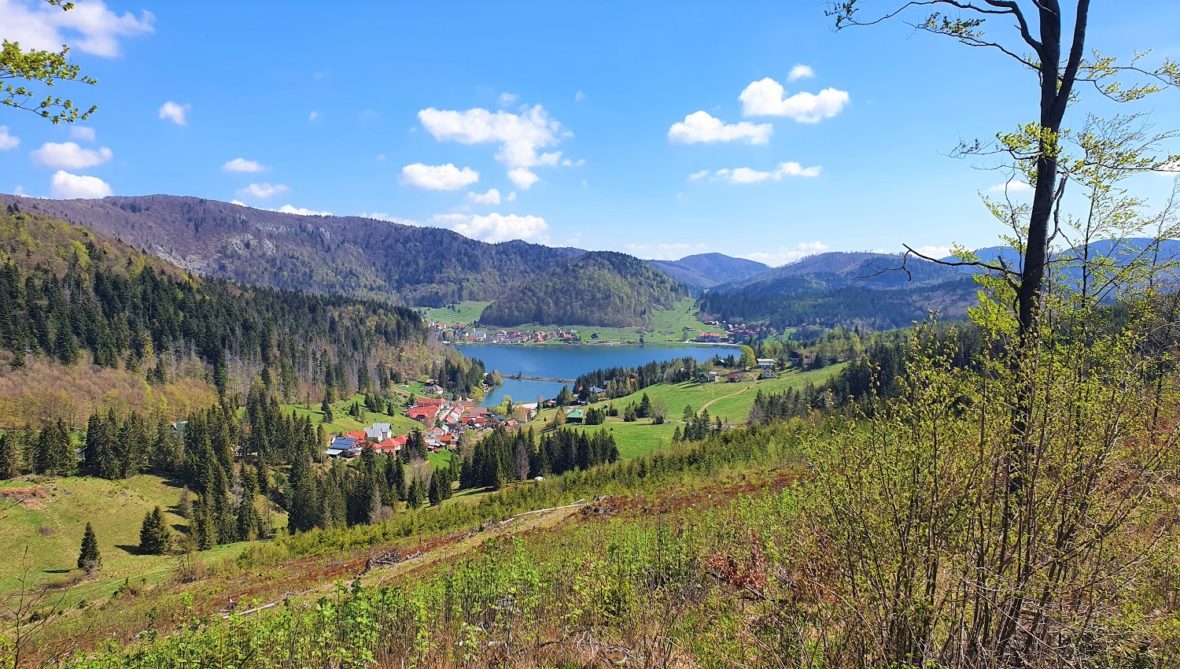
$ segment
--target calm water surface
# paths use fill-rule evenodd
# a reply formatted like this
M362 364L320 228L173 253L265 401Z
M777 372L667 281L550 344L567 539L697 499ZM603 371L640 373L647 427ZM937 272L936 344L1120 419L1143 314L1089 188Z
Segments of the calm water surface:
M614 346L596 345L574 346L538 346L459 344L454 347L467 357L481 359L488 371L499 371L504 377L519 374L523 376L572 379L583 373L606 367L637 367L649 362L688 357L703 361L718 355L738 354L737 347L719 346ZM504 383L485 396L484 405L491 406L501 403L505 394L511 396L515 402L526 403L536 402L539 396L547 399L557 396L563 384L559 382L534 381L505 378Z

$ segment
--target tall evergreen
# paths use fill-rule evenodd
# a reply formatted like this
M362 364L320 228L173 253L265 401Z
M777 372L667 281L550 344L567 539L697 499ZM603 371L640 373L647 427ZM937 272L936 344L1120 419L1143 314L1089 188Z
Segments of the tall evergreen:
M101 567L101 557L96 536L93 530L91 523L88 522L85 527L84 535L81 544L80 552L76 562L77 567L91 573L98 571Z
M167 552L171 539L171 533L160 506L156 506L152 511L146 514L141 525L139 551L144 554L159 555Z
M14 432L0 433L0 480L10 479L20 475L22 467L21 438Z
M65 425L63 420L59 418L43 428L39 434L34 448L33 459L33 472L40 474L65 476L74 475L76 467L76 460L72 443L69 432Z

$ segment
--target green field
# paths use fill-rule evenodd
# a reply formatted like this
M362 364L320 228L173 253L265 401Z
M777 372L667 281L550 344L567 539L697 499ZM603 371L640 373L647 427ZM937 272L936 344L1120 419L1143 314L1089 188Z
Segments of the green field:
M789 371L781 373L777 378L739 383L701 383L659 384L611 401L596 403L590 406L603 407L613 403L619 410L633 402L638 404L643 394L647 394L652 401L662 400L666 404L668 422L654 426L648 418L628 424L619 417L608 418L606 424L591 426L570 426L575 429L593 431L604 428L613 433L622 458L638 457L670 444L676 426L684 424L681 419L685 405L697 412L707 408L711 417L720 417L725 423L736 424L744 423L748 416L758 390L767 394L781 392L789 388L801 388L810 383L818 385L839 372L844 367L844 363L806 372ZM556 410L548 410L541 413L534 422L550 422Z
M579 325L541 324L524 324L512 328L524 331L547 330L575 330L578 334L579 339L585 343L609 343L638 344L641 336L647 344L683 343L685 339L685 328L689 333L689 338L695 337L701 332L724 332L721 328L707 325L700 321L695 301L689 298L684 298L674 308L659 310L653 313L650 327L614 327ZM540 345L563 345L561 341L553 340Z
M441 322L449 325L474 323L478 321L483 312L491 303L490 301L463 301L453 307L414 307L426 320Z
M63 591L69 602L108 596L127 578L139 584L167 579L177 564L177 556L149 556L136 554L140 525L145 514L157 505L164 509L167 522L179 531L187 522L172 511L180 496L180 490L159 476L139 475L125 480L114 481L82 477L17 479L0 483L0 516L3 520L5 539L0 545L0 595L18 589L23 573L31 585L50 583L64 585L81 576L75 565L85 524L91 522L99 543L102 567L96 576L84 578ZM202 556L231 555L247 544L243 542L204 552ZM275 524L284 525L286 520L279 518Z
M348 399L332 403L334 421L326 423L318 403L312 403L310 410L305 403L280 405L285 415L293 412L300 417L310 417L313 426L323 425L325 432L329 435L364 429L375 423L391 423L394 435L407 434L417 428L421 428L421 424L405 415L391 415L365 410L365 422L358 421L347 413L352 402L358 402L363 406L364 394L357 394Z

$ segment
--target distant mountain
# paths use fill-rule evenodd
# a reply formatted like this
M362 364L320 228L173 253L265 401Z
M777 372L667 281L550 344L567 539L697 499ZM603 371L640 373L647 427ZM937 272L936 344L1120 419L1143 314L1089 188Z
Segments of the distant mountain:
M981 269L973 267L954 267L910 257L903 268L902 255L870 253L822 253L748 278L713 287L700 298L702 311L729 320L767 321L779 327L861 325L874 328L902 328L936 310L944 320L965 317L967 307L975 302L978 288L972 277ZM1090 244L1090 258L1108 258L1112 268L1126 267L1137 259L1150 260L1154 254L1159 262L1180 261L1180 241L1166 239L1157 246L1145 237L1120 240L1100 240ZM1060 282L1077 289L1082 279L1076 251L1062 250L1053 254L1051 270ZM988 247L975 252L982 261L995 263L1001 260L1018 271L1021 257L1009 247ZM1091 280L1091 289L1105 285L1101 280ZM1114 291L1107 291L1105 297L1114 298ZM1174 272L1169 280L1178 283Z
M769 270L769 266L755 261L727 256L719 253L706 253L687 256L678 260L671 261L663 260L649 260L647 264L662 271L691 289L696 290L711 288L717 285L743 280Z
M826 253L812 256L743 280L715 287L702 296L701 310L728 320L767 321L779 327L859 325L877 329L903 327L924 318L932 308L948 318L961 318L975 297L976 287L970 276L958 270L931 262L910 258L903 269L901 255L869 253Z
M16 203L22 211L46 214L88 228L154 254L188 270L251 285L403 302L407 304L436 306L462 300L495 299L516 284L562 266L585 251L532 244L519 241L490 244L471 239L445 229L413 226L359 217L303 216L257 209L200 198L159 195L78 200L52 200L0 195L0 206Z
M641 260L625 254L610 252L590 252L557 269L523 283L489 306L481 315L481 324L507 326L530 323L571 325L638 326L649 325L653 310L670 307L687 295L686 289L666 274L651 268Z

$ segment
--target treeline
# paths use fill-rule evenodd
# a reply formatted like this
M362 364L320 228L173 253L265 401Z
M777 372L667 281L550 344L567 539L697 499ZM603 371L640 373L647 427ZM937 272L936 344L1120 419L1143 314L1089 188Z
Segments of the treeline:
M615 326L620 327L649 325L653 310L671 307L688 294L682 286L662 272L654 270L638 259L621 253L593 252L584 255L563 268L553 270L523 283L489 306L482 314L479 322L489 325L511 326L530 323L547 324Z
M726 360L716 355L711 361L700 362L691 357L677 358L667 361L650 362L638 367L614 367L597 369L578 376L575 380L574 386L577 390L577 397L582 400L591 400L590 388L596 387L605 389L604 396L608 399L626 396L650 386L662 383L681 383L697 379L714 366L724 365Z
M539 442L533 429L514 432L499 427L474 445L464 457L459 478L460 489L487 487L498 489L510 481L522 481L533 477L555 475L614 462L619 458L618 448L612 435L602 430L592 433L566 429L561 429L542 435Z
M974 297L977 288L970 278L950 279L940 284L883 289L860 286L814 286L793 276L779 281L766 281L721 292L709 291L700 298L702 311L732 322L750 321L765 322L781 331L794 327L806 326L821 328L857 326L869 330L886 330L907 327L928 317L932 305L939 305L948 318L961 318Z
M851 362L836 375L819 385L808 384L801 389L791 388L779 393L758 392L748 418L751 423L767 424L780 419L803 416L819 410L845 410L855 406L866 414L871 412L870 400L877 398L893 398L899 393L905 372L905 361L910 355L911 338L898 333L887 333L874 338L863 354ZM976 364L985 346L981 331L973 324L959 324L953 327L942 325L933 331L932 337L946 354L950 365L957 368L967 368Z
M7 352L10 367L22 368L28 355L44 355L71 366L86 356L96 365L143 373L150 382L163 382L182 360L195 358L206 364L217 389L224 395L231 384L231 367L247 367L286 397L292 397L300 384L310 388L324 381L337 388L361 389L377 378L389 378L396 356L389 352L411 342L425 342L425 327L415 311L378 302L240 286L221 280L185 276L165 269L141 254L100 241L78 229L23 214L12 208L3 217L3 226L30 238L26 254L11 239L0 259L0 349ZM65 261L46 260L47 248Z

